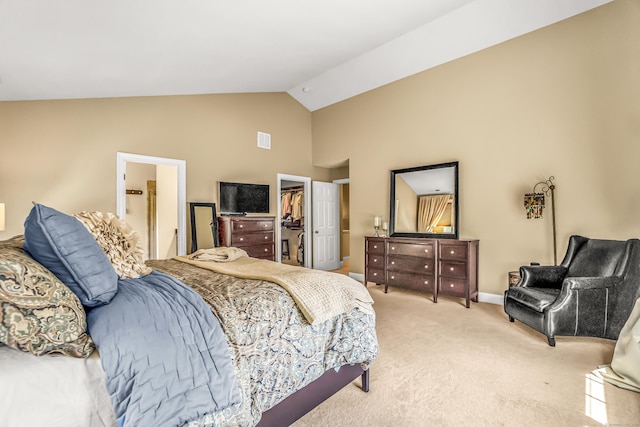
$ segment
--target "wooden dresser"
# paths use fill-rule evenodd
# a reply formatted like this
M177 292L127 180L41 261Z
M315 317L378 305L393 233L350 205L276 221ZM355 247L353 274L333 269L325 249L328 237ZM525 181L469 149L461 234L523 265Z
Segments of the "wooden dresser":
M365 237L365 281L383 285L386 293L389 286L407 288L432 293L435 303L439 294L465 298L468 309L472 300L477 302L478 294L478 240L411 238L401 238Z
M267 216L218 216L218 231L220 246L231 246L243 249L252 257L266 259L275 261L275 217Z

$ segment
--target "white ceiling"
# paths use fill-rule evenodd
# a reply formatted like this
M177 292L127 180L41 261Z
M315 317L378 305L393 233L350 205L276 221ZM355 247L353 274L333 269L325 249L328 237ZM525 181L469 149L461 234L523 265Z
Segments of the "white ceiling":
M456 189L455 171L455 167L445 167L432 169L401 173L395 176L404 180L407 185L411 188L416 195L454 194Z
M610 0L237 0L0 0L0 101L222 93L287 92L311 111L324 107L380 86L548 25L606 3Z

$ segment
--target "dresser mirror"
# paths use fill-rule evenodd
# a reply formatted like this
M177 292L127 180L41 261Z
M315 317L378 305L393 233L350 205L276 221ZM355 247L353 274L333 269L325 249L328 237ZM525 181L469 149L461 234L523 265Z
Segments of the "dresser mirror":
M191 222L191 253L201 249L206 249L219 246L218 242L217 227L216 203L194 202L189 203Z
M420 237L457 239L459 234L458 173L458 161L446 163L392 170L390 174L390 218L389 231L391 237Z

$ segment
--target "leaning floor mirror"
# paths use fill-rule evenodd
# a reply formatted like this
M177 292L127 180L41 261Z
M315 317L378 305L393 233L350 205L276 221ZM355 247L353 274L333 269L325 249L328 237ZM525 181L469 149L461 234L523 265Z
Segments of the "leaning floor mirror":
M452 162L401 169L392 170L390 176L390 219L389 232L392 237L414 237L447 238L457 239L459 234L458 199L458 162Z
M201 249L206 249L218 246L216 203L196 202L189 203L190 209L191 241L191 253Z

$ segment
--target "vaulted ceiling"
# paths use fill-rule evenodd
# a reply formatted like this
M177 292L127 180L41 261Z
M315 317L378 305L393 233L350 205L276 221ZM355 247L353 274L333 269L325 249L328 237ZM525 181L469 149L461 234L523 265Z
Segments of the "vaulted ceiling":
M288 92L311 112L372 89L562 20L606 3L612 0L213 0L0 0L0 101L193 94L269 92Z

